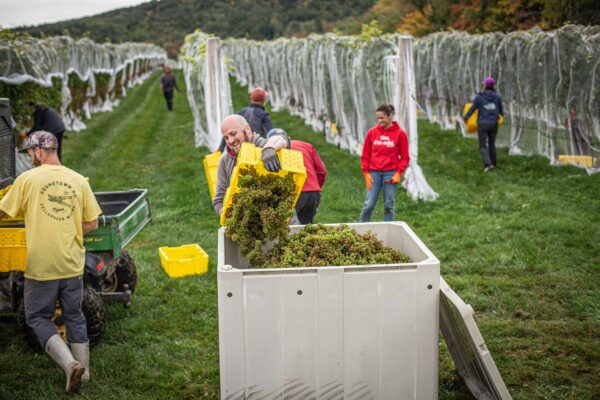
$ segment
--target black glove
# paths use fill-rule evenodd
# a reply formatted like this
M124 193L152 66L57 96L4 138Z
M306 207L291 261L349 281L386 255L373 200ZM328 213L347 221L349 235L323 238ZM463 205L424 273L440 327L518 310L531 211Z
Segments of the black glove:
M268 148L263 148L262 153L262 160L265 167L269 172L277 172L281 169L281 165L276 153L275 149L271 147L266 147Z

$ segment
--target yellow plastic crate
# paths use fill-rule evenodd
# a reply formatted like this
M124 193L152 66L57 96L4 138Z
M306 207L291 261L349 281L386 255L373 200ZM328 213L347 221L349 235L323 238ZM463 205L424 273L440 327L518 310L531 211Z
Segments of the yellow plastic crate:
M209 189L211 199L213 198L216 190L217 173L219 161L222 153L218 150L217 152L206 155L203 161L203 164Z
M559 155L559 162L562 164L570 164L582 167L588 168L592 168L596 160L590 156L566 155Z
M159 253L162 267L169 276L174 278L192 275L198 275L206 273L208 268L209 255L197 244L189 244L176 247L159 247Z
M26 239L25 228L0 228L0 272L6 272L16 270L25 271L27 258Z
M239 171L250 166L254 167L259 174L266 174L273 173L266 170L262 161L262 148L257 147L251 143L242 143L240 151L238 155L236 167L234 168L229 187L224 197L223 208L220 220L221 225L224 225L226 211L232 203L234 194L239 191L238 183ZM296 186L296 196L294 202L294 207L303 187L306 177L306 170L304 164L303 155L300 151L285 149L279 149L277 153L281 166L281 170L275 174L281 176L285 176L290 173L293 174L293 178Z
M478 110L475 110L474 112L469 118L466 123L467 131L468 134L472 134L477 133L478 129L477 119L478 117ZM463 116L466 115L472 104L473 103L467 103L464 108L463 111ZM498 127L502 126L503 120L503 116L499 114L498 121Z

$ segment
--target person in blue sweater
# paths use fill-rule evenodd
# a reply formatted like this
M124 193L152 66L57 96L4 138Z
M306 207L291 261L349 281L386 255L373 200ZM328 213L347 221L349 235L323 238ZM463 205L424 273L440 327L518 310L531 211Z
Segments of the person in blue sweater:
M495 92L495 81L493 77L488 77L483 80L484 91L479 93L476 97L472 105L464 117L465 123L474 112L478 111L477 121L478 129L479 148L483 160L485 172L496 169L496 154L495 141L498 129L498 122L499 116L503 115L503 107L501 97Z

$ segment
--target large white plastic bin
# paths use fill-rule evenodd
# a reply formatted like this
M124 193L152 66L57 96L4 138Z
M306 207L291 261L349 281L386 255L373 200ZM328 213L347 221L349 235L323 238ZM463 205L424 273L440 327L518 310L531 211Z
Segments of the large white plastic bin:
M437 399L438 384L439 261L404 222L382 223L347 224L361 233L370 230L388 245L407 254L412 261L406 264L282 269L248 269L248 261L239 255L237 246L224 236L224 228L219 229L218 280L220 373L222 399ZM303 226L292 227L292 233L299 231Z

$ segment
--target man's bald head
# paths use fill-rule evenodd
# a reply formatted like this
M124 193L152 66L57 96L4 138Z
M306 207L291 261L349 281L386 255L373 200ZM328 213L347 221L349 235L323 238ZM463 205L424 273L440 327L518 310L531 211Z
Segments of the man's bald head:
M226 117L222 122L221 130L224 135L226 131L233 129L241 130L247 126L249 127L249 125L245 118L237 114L233 114Z
M241 115L233 114L226 117L222 122L221 127L221 131L226 141L228 149L237 155L241 147L241 143L252 141L252 131L247 121Z

